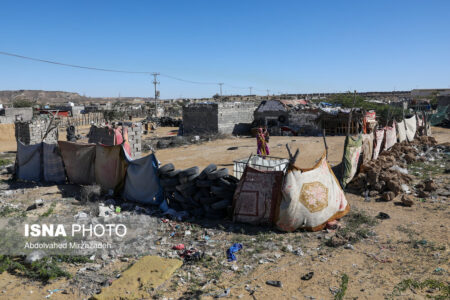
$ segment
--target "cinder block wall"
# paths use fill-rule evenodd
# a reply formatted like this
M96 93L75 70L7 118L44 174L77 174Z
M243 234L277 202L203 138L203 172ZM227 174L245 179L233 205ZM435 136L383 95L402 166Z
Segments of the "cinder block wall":
M16 139L27 145L31 145L40 143L43 141L47 143L57 143L58 139L58 128L55 128L49 132L44 140L41 140L44 136L49 125L50 120L44 119L36 119L29 122L15 122L15 133Z
M130 145L132 158L135 159L140 158L142 153L142 144L141 146L142 138L142 123L133 123L133 126L126 126L128 135L128 140ZM110 146L114 145L114 131L107 127L98 127L93 125L90 130L89 143L98 143Z
M191 104L187 106L183 107L183 135L209 134L218 133L218 104L214 103L209 103L207 104Z
M251 124L254 119L254 113L256 106L252 103L223 103L218 105L218 132L224 134L232 134L236 135L249 133Z

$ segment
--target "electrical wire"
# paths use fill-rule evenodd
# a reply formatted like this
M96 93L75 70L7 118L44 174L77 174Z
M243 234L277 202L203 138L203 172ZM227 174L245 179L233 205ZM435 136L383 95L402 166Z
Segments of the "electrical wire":
M102 68L86 66L64 63L55 61L36 58L2 51L0 51L0 55L8 56L39 62L57 65L75 68L91 70L96 71L111 72L115 73L136 74L141 74L152 75L153 72L144 71L140 71L120 70L116 69ZM208 82L194 81L181 78L162 73L158 75L168 78L179 81L193 84L208 85L219 85L219 82ZM231 85L224 83L222 84L231 88L243 90L247 90L249 87L240 87ZM262 91L264 90L254 89L252 90L258 91Z

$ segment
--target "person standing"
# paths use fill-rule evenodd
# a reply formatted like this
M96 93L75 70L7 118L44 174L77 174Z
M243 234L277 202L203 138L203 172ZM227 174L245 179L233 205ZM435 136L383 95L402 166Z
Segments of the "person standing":
M266 133L268 136L267 130L265 130L265 131L261 128L258 129L257 138L257 154L263 158L270 154L270 151L267 142L266 137Z

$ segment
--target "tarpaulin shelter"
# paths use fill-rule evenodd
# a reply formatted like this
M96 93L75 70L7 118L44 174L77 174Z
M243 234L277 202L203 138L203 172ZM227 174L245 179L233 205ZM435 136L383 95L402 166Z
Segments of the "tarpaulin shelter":
M411 117L404 120L404 121L406 124L406 135L407 139L409 142L413 141L415 136L417 127L416 121L416 117L415 115Z
M344 154L342 164L342 177L341 179L342 187L345 187L353 178L357 171L358 167L359 160L362 148L362 144L363 140L362 135L359 135L355 137L347 136L345 142Z
M279 208L279 212L276 225L279 229L286 231L292 231L301 228L314 231L320 230L325 227L327 222L340 218L347 214L350 208L343 191L338 181L326 160L325 154L312 169L300 169L292 165L286 174L282 190L282 199ZM361 144L362 139L361 137L355 142Z
M96 145L94 144L78 143L62 141L58 141L59 146L63 160L68 178L71 183L86 185L95 184L95 163Z
M392 146L396 144L397 137L396 130L396 123L394 122L392 127L387 126L384 128L385 132L385 138L384 149L382 150L387 150L391 148Z
M375 161L378 157L379 153L380 153L384 138L385 134L385 132L382 128L381 130L376 130L375 133L375 144L373 152L373 158Z
M44 181L48 182L61 183L65 183L66 179L65 171L63 161L58 148L56 144L49 144L44 142L42 143L43 149L43 169Z
M281 191L284 174L284 171L262 171L252 168L247 165L236 189L233 200L233 221L255 224L275 224L276 215L281 198Z
M41 153L42 149L41 144L29 145L25 145L21 142L17 140L17 165L18 163L17 177L22 180L39 182L41 179Z
M167 204L164 199L163 190L160 184L159 177L157 176L158 162L154 154L151 154L141 158L134 160L124 151L126 160L128 165L123 193L123 197L128 200L144 204L159 205L162 211L167 211Z
M363 134L362 137L363 140L362 145L362 164L364 164L372 160L373 155L373 151L374 137L373 133L369 133L371 134Z
M112 190L117 193L123 185L124 183L127 167L127 163L125 159L123 151L122 146L119 145L115 146L110 146L96 145L95 164L95 180L97 184L99 184L104 191Z
M406 122L402 121L397 124L398 142L402 142L406 140L406 134L405 123Z

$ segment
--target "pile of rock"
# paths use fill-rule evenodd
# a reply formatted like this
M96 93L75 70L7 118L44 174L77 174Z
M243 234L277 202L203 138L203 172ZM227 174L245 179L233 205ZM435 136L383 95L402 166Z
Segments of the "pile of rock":
M184 210L195 216L203 216L211 218L223 218L231 208L233 196L238 182L238 179L228 174L227 168L217 169L217 165L211 164L200 173L198 167L194 167L183 170L176 170L173 164L169 163L159 168L158 173L160 180L170 207L176 210Z
M435 146L437 143L434 137L422 136L410 143L404 142L395 144L389 151L382 152L377 160L368 162L360 167L360 172L352 181L348 187L355 190L365 193L369 190L369 196L374 197L381 196L381 200L390 201L399 195L405 193L410 193L409 187L415 178L408 173L407 165L417 161L424 161L428 158L426 154L430 151L430 147Z

